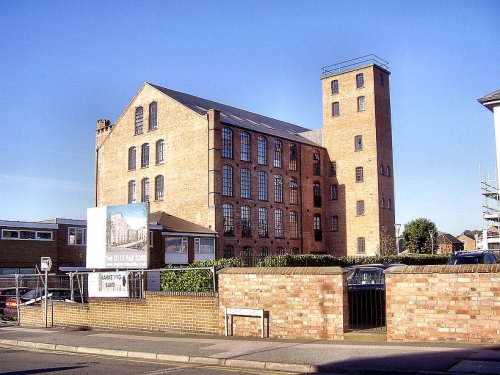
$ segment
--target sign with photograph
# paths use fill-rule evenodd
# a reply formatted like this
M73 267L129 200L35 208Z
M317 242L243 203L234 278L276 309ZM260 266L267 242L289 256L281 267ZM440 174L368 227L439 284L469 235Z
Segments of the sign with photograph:
M98 207L87 209L87 249L86 268L119 268L138 269L147 268L149 263L149 237L148 216L149 208L146 202L123 205Z
M88 289L89 297L129 297L129 293L128 272L100 272L96 273L90 273L88 276Z

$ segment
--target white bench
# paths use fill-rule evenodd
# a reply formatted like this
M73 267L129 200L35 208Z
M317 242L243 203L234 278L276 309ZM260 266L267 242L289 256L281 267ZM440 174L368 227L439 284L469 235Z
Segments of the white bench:
M257 317L261 317L261 337L264 338L265 326L265 321L264 319L266 314L264 309L237 308L236 308L229 308L225 307L225 336L228 336L228 316L231 320L231 337L233 334L233 316L240 316Z

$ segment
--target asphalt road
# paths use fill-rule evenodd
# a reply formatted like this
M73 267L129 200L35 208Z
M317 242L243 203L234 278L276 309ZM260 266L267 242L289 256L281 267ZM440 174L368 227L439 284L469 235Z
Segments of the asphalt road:
M46 353L38 350L22 350L0 347L0 374L9 375L54 374L63 373L83 375L88 374L94 375L99 374L133 374L156 375L162 374L191 375L197 374L204 375L227 374L260 374L275 375L294 374L289 372L261 371L212 366L191 365L183 363L159 363L154 361L123 359L117 359L92 355L82 355Z

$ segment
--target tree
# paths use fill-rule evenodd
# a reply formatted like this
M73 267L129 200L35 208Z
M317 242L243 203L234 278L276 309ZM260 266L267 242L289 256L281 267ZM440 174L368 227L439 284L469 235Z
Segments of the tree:
M437 226L431 221L424 218L418 218L406 224L403 234L404 244L406 249L413 253L432 253L431 246L432 248L432 243L436 244ZM434 235L433 239L431 241L431 233Z
M380 239L379 252L380 256L382 256L397 255L396 240L392 233L389 231L387 227L383 226L380 233Z

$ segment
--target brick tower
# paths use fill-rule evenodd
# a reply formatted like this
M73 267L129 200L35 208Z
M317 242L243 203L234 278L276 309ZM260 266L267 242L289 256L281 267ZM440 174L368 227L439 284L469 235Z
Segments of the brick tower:
M350 255L375 255L380 253L381 234L394 236L395 211L394 206L393 160L388 63L372 54L358 59L348 61L323 68L322 78L323 118L323 142L331 160L330 183L337 193L331 208L338 217L338 230L332 238L332 243L335 253Z

